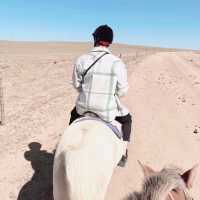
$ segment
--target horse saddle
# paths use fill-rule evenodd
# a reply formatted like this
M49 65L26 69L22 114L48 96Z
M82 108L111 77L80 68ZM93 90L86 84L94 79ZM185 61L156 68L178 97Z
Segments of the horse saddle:
M93 120L101 122L111 129L116 136L120 139L124 138L123 137L123 134L121 129L121 125L116 121L114 121L110 123L105 121L98 117L85 116L80 118L79 118L74 121L73 123L75 123L88 120Z

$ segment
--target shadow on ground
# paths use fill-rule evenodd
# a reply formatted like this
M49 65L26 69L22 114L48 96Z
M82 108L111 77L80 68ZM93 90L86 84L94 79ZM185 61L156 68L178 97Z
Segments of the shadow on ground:
M34 171L34 173L31 179L26 183L24 185L21 189L18 196L17 200L53 200L53 162L54 154L50 153L45 150L41 150L42 145L41 144L36 142L33 142L28 145L30 150L25 152L24 154L24 158L28 161L29 161Z

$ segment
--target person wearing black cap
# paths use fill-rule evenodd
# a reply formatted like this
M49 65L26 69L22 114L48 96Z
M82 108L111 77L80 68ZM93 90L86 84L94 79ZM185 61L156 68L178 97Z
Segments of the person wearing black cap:
M130 140L132 118L127 108L121 104L119 98L125 95L128 89L127 72L125 64L123 63L121 59L113 55L108 48L113 41L113 30L107 25L101 25L95 30L93 34L94 42L94 48L87 54L80 56L77 60L75 64L72 78L74 87L78 90L79 94L78 99L77 97L76 105L71 112L70 124L75 120L80 117L84 116L85 113L90 112L94 113L103 120L107 122L111 122L115 120L122 124L123 140L129 142ZM126 153L122 158L118 166L125 166L128 156L127 150Z

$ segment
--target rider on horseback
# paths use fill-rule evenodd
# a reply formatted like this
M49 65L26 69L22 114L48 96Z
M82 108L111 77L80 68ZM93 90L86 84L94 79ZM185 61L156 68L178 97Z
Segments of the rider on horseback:
M123 140L129 142L130 140L131 127L132 121L131 116L128 110L120 103L119 98L125 95L128 89L127 74L126 66L121 59L113 55L108 48L113 40L113 32L111 28L106 25L102 25L97 28L93 34L94 40L94 48L87 54L81 56L77 60L74 67L73 76L73 83L74 87L78 90L79 94L78 99L77 97L76 105L71 112L70 124L78 118L83 116L86 112L90 112L94 113L103 120L107 122L111 122L115 120L122 124ZM124 166L127 160L128 155L126 150L126 155L123 156L119 164L120 166Z

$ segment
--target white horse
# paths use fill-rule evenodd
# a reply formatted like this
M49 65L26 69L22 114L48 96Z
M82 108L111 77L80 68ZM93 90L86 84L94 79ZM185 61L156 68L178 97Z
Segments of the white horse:
M54 200L103 200L110 180L114 170L120 160L126 149L127 143L119 139L110 128L100 121L90 120L86 120L71 124L65 131L57 147L54 160L53 173L53 188Z

